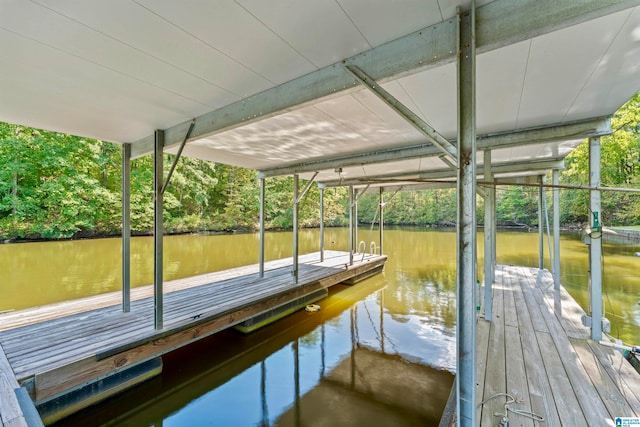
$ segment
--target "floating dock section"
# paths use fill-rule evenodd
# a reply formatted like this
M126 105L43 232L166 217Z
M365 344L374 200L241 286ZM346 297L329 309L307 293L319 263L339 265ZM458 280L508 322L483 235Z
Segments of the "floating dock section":
M321 263L319 253L300 256L298 285L293 283L290 258L266 263L264 277L259 279L257 264L165 283L164 329L154 330L153 287L143 287L132 290L131 312L126 313L121 310L120 293L108 294L26 310L11 312L0 315L0 343L6 355L7 366L0 365L0 380L4 381L4 370L9 369L20 389L30 396L45 422L53 421L160 373L162 368L161 355L217 332L253 319L255 324L268 322L272 315L281 316L283 312L298 307L309 299L315 300L325 294L327 288L350 279L382 271L387 257L376 255L360 256L350 265L348 253L327 250Z

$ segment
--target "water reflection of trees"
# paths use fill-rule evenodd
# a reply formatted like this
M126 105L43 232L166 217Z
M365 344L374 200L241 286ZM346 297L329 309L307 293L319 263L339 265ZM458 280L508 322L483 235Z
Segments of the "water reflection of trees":
M396 273L396 283L389 286L383 290L386 309L395 320L400 322L404 321L403 316L416 314L422 316L430 322L438 322L449 328L454 328L456 323L456 296L455 289L456 271L450 267L443 265L421 269L413 270L409 273L400 271Z

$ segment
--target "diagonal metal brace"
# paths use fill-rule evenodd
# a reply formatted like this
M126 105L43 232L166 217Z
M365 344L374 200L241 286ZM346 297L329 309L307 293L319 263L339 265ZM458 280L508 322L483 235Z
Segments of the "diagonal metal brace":
M161 189L160 194L163 195L167 188L173 173L180 158L185 145L189 137L190 136L195 125L195 119L193 119L185 136L181 144L174 160L169 171L166 179Z
M319 172L315 172L311 179L310 179L305 187L299 195L295 201L295 204L297 204L301 202L301 201L308 191L313 183L315 179Z
M457 157L457 148L427 123L384 89L374 80L355 65L345 65L344 68L361 83L364 85L411 125L428 138L428 140L442 150L444 154L448 156L452 163L446 162L456 169Z
M357 188L355 193L355 196L353 202L351 203L351 207L355 206L364 193L368 190L371 184L367 184L362 191L358 192Z

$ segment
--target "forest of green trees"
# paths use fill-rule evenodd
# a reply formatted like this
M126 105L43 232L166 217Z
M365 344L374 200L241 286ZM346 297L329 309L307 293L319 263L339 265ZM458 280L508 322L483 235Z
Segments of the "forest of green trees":
M120 235L121 207L121 148L115 144L0 122L0 240ZM181 158L164 197L164 222L167 233L232 230L253 230L258 226L259 204L259 184L256 171L189 158ZM640 188L640 91L616 113L612 120L613 134L602 138L602 186ZM385 207L385 224L442 226L454 224L456 216L455 190L426 190L418 192L401 192ZM131 184L131 222L134 235L151 233L153 223L153 172L151 156L132 161ZM499 225L537 225L538 189L529 187L498 187L497 215ZM286 229L292 227L292 177L266 179L265 223L269 229ZM640 193L604 192L602 196L602 220L607 226L640 224ZM587 221L588 192L583 190L561 190L561 223L578 224ZM561 183L571 185L588 185L588 144L582 143L566 160L566 169L561 174ZM346 225L347 190L325 189L325 220L327 225ZM318 201L320 192L313 185L300 207L300 224L305 228L319 225ZM361 223L370 223L376 215L377 195L365 195L360 199L358 212ZM478 224L483 222L482 198L478 198ZM165 155L165 169L169 168L173 160L173 155Z

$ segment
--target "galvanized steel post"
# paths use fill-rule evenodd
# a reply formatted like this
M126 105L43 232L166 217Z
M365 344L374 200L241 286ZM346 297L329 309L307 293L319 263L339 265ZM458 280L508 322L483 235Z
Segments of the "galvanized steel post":
M262 278L264 277L264 263L265 241L265 226L264 222L265 198L265 178L260 178L260 191L259 224L259 277Z
M353 221L354 211L353 207L354 203L354 190L352 186L349 186L349 265L353 265L353 261L354 257L353 258L354 246L354 238Z
M380 208L379 227L379 251L380 255L383 255L384 231L384 201L383 194L384 190L382 186L379 189L379 204Z
M543 182L543 177L539 175L538 180L539 184L538 211L538 229L539 251L539 268L540 270L544 269L544 216L543 199L544 195Z
M154 177L154 325L157 330L163 329L163 227L163 201L162 190L164 182L163 175L163 162L164 130L156 130L154 136L154 159L153 163Z
M130 193L131 145L127 143L122 145L122 179L121 183L122 187L122 278L122 308L123 312L130 312L130 242L131 238L130 215Z
M553 268L554 288L559 291L560 287L560 203L559 188L557 187L559 184L559 171L555 168L552 172L553 196L553 253L554 251L553 260Z
M320 186L319 191L320 195L319 196L319 206L320 210L319 214L320 218L320 242L319 240L320 248L320 261L323 262L324 260L324 188Z
M293 192L294 190L293 223L293 268L292 272L294 284L298 284L298 210L299 178L298 174L294 174L294 185Z
M602 340L602 319L603 315L602 298L602 270L601 266L602 250L602 244L600 224L601 200L601 195L599 190L590 190L589 208L590 212L589 221L591 232L590 256L591 288L591 313L592 319L591 338L596 341ZM589 150L590 180L589 184L591 188L596 188L600 186L600 137L591 137L589 140Z
M485 320L492 321L492 287L495 275L495 248L496 230L495 223L496 207L495 202L496 190L494 184L485 189L484 210L484 314ZM484 173L484 181L489 182L493 182L494 178L492 170L492 159L491 150L485 150L483 163Z
M476 189L476 173L475 48L475 4L472 0L470 13L458 13L458 44L457 77L458 109L458 149L457 162L458 170L457 193L458 200L457 229L457 365L457 426L476 427L476 401L475 367L476 315L474 294L476 286L476 209L475 205Z

